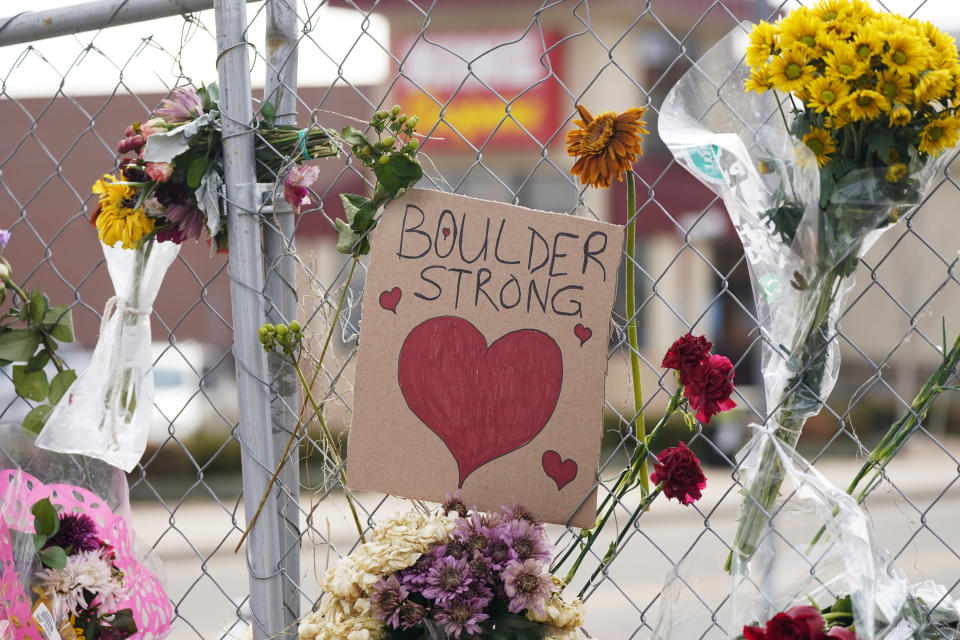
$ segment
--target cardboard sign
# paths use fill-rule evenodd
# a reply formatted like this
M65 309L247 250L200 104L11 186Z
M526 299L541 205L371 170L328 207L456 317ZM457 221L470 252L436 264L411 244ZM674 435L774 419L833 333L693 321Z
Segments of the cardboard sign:
M596 503L595 485L601 439L608 334L624 235L620 226L432 191L414 190L386 207L373 239L362 309L362 322L355 387L354 418L348 442L347 481L350 487L439 502L460 487L466 503L487 511L519 501L543 520L582 527L593 526Z

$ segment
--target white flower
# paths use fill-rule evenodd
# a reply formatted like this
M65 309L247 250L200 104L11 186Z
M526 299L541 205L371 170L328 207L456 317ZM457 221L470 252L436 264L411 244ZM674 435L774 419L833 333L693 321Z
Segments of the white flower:
M58 624L64 621L69 613L77 615L90 605L83 596L85 591L100 597L99 606L104 613L116 610L120 602L128 596L119 572L115 573L112 562L103 556L103 549L68 556L64 569L45 569L37 574L38 580L37 588L41 589L50 599L52 606L52 614Z

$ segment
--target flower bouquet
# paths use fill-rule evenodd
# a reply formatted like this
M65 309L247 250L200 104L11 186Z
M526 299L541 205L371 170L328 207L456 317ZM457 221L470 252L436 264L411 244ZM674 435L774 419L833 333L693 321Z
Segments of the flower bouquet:
M327 572L321 582L325 592L318 609L302 618L298 633L301 640L333 640L387 638L417 640L445 640L449 638L495 638L505 640L575 638L584 613L580 602L566 603L557 594L559 585L546 568L551 555L542 524L533 518L524 507L517 505L492 514L469 511L457 497L446 502L441 512L425 515L416 511L392 517L374 530L369 539Z
M126 477L121 471L102 462L46 452L33 447L32 436L16 425L5 425L0 428L0 619L7 620L10 637L20 640L61 637L65 640L124 640L145 637L160 638L168 632L173 618L172 606L156 574L159 564L153 553L134 552L134 535L130 527Z
M116 294L108 302L103 314L100 335L89 369L81 374L71 393L55 405L37 442L40 446L51 450L95 456L131 472L146 446L153 395L150 320L152 305L166 272L183 242L205 237L212 250L227 251L226 219L220 196L223 172L220 117L216 84L196 89L188 86L175 89L146 122L130 124L118 145L119 172L102 176L92 187L99 201L90 219L97 229ZM324 129L274 126L270 104L262 105L255 146L258 179L272 183L286 170L284 195L295 209L308 202L307 188L317 177L316 167L299 168L301 161L337 155L337 146Z
M717 44L671 90L661 111L660 134L680 163L721 196L744 246L764 341L763 366L769 433L787 448L795 446L806 419L817 412L836 381L839 359L834 327L860 257L885 230L920 204L948 159L944 152L957 141L958 57L953 40L928 23L875 11L859 0L823 0L813 7L799 7L775 24L742 25ZM744 492L745 498L728 569L745 572L767 525L784 478L771 439L758 437L746 449L764 448Z

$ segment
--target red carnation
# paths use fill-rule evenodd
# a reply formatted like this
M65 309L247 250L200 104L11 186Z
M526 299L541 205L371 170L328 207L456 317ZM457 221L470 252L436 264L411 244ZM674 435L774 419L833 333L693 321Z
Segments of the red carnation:
M669 499L675 498L684 505L688 505L702 498L701 490L706 487L706 479L698 460L691 450L680 442L676 447L668 448L658 455L654 473L649 477L653 484L662 485L663 494Z
M683 392L693 410L697 410L696 419L707 425L715 414L734 408L736 404L730 397L733 391L734 372L732 363L725 356L715 355L710 355L699 368L689 373Z
M707 360L713 344L703 336L695 336L688 333L675 341L668 351L663 360L662 364L663 368L671 368L678 371L681 384L686 385L690 375L702 366Z
M745 640L824 640L830 637L843 637L841 636L829 636L823 631L824 621L822 615L814 606L802 605L777 614L766 623L765 628L760 627L744 626L743 633Z

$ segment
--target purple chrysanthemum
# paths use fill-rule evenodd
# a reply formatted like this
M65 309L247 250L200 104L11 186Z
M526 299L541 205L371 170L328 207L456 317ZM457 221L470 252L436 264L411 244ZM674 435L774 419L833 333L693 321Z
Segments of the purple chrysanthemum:
M525 520L513 520L501 531L504 541L510 546L512 558L521 562L531 559L546 561L550 559L551 555L550 548L544 537L544 530Z
M171 93L171 97L160 100L163 106L155 111L154 115L163 118L166 122L171 124L191 121L204 113L202 101L193 86L175 88Z
M427 575L426 584L422 591L423 596L442 604L449 602L456 596L467 591L474 579L469 569L466 559L447 556L435 561Z
M426 614L426 608L420 604L410 600L404 600L399 607L399 615L400 627L404 629L408 629L422 624L424 618Z
M452 534L454 539L461 542L470 556L477 551L482 552L486 549L493 536L491 529L483 520L480 514L475 512L468 517L458 520L456 527Z
M179 244L189 239L198 239L202 234L205 227L205 221L203 213L191 202L169 205L164 212L164 217L176 226L168 230L157 234L157 241L170 241Z
M480 600L465 595L454 599L443 606L434 609L434 617L443 627L447 634L459 639L461 633L465 632L471 635L478 634L480 630L479 623L489 618L487 614L483 612L483 606Z
M475 585L480 584L492 583L497 576L493 568L491 560L483 553L479 551L475 551L472 557L467 563L471 573L475 579Z
M412 566L402 570L399 574L400 578L404 585L413 591L420 592L427 584L427 576L434 562L445 555L445 547L438 546L433 548L430 552L422 554Z
M461 489L457 489L453 494L448 494L442 508L444 513L447 514L453 511L457 513L459 517L463 518L467 516L468 510L466 505L463 500Z
M525 505L518 503L514 503L510 506L504 505L501 507L504 517L508 520L520 520L528 522L537 527L543 527L543 522L532 515Z
M501 571L509 560L513 558L513 553L509 543L510 539L508 536L508 524L502 522L501 525L495 528L492 532L492 537L483 553L485 557L489 560L492 570L496 572Z
M545 615L545 604L557 587L554 585L551 574L545 570L542 564L533 559L529 559L522 562L513 561L509 562L502 575L505 593L509 599L508 610L512 613L521 613L528 608L540 616Z
M394 629L400 628L401 609L410 592L395 575L391 575L388 579L380 578L372 587L373 592L370 596L371 612L375 618L390 625Z
M58 546L64 549L69 555L97 550L101 547L101 542L97 535L97 528L95 523L88 515L81 513L67 513L60 514L60 525L56 534L48 539L45 546Z
M467 556L467 550L463 543L456 539L452 539L444 548L444 554L457 559L463 558Z

